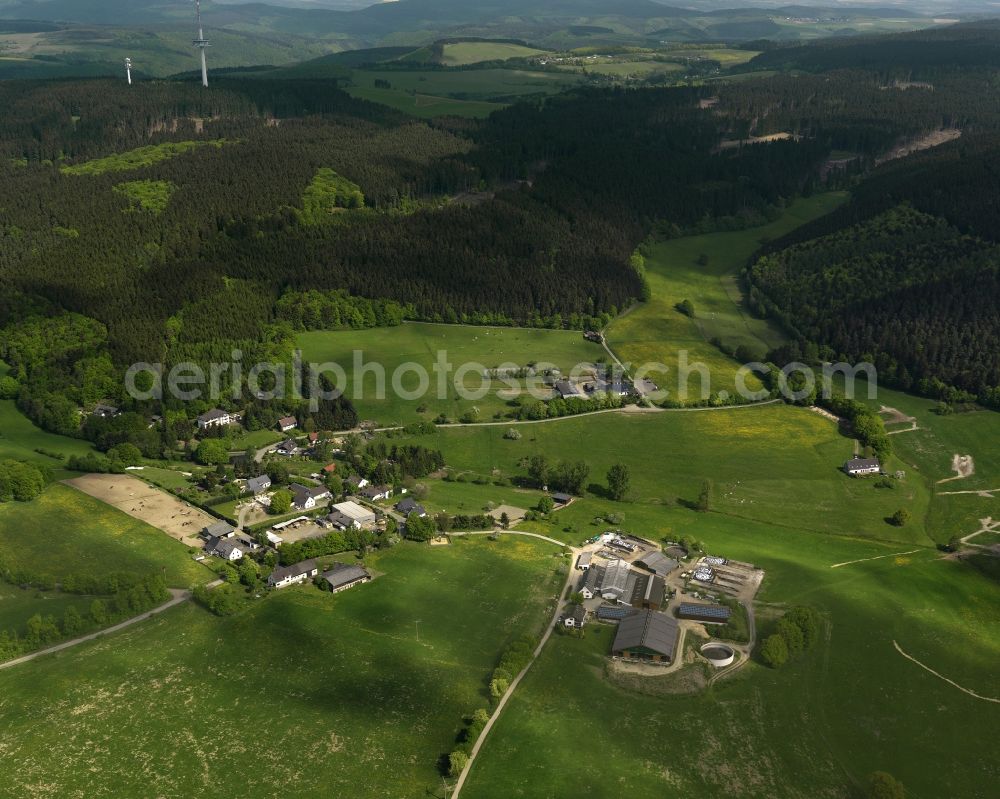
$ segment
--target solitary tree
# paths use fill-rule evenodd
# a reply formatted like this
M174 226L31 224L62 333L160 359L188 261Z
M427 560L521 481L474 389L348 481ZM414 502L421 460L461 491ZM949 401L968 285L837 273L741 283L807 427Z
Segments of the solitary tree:
M546 514L551 513L554 508L554 502L551 497L543 496L539 501L536 507L539 513Z
M292 497L291 493L284 489L279 489L272 494L269 508L271 513L277 515L288 513L291 509Z
M630 472L628 466L622 463L618 463L611 466L607 474L609 492L613 500L620 501L628 494L630 487Z
M873 773L870 778L870 786L868 795L870 799L905 799L905 790L902 784L895 778L891 775L885 772L878 771Z
M910 513L905 509L898 509L890 518L890 523L898 527L901 527L907 524L910 519Z
M500 518L500 526L505 530L509 529L510 523L510 518L506 512L502 512Z

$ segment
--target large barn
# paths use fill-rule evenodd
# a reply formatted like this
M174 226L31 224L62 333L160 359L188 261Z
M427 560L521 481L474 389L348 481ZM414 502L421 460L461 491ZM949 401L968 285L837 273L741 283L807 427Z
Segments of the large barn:
M647 661L655 663L671 663L675 657L679 634L679 624L675 619L655 611L644 610L621 620L612 647L613 656L636 661Z

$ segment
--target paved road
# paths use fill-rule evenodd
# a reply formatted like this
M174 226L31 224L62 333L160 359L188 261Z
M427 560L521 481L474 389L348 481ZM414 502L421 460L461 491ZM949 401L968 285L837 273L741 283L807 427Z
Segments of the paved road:
M557 598L553 615L545 631L530 660L510 684L507 690L501 698L470 752L469 758L456 783L451 795L451 799L457 799L479 752L499 716L521 681L540 654L556 626L565 594L571 584L575 574L573 566L579 550L570 547L571 553L567 578ZM509 533L537 538L563 546L567 546L563 543L537 534L517 531L505 531Z
M114 633L142 621L150 618L188 600L191 595L191 591L176 589L168 589L172 595L171 599L165 603L151 610L112 626L84 636L69 640L53 646L0 664L0 670L10 668L46 655L61 651L98 638L105 635Z

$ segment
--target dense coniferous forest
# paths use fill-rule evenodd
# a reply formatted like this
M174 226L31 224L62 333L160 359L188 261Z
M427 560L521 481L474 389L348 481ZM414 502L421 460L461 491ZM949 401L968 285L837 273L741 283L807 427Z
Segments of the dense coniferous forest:
M1000 316L997 312L997 299L1000 295L1000 248L959 231L945 222L904 205L860 224L762 257L749 271L756 308L778 318L802 340L822 345L827 359L875 362L881 380L906 389L953 399L967 399L955 391L964 391L1000 408L1000 355L995 344L1000 338Z
M989 346L944 369L959 348L939 312L909 313L940 280L923 260L895 265L897 314L884 294L829 280L834 299L825 310L806 293L801 309L792 301L802 279L788 265L808 261L803 251L777 252L821 235L830 248L841 231L871 222L903 203L932 216L946 257L963 258L960 278L992 298L988 266L999 211L992 176L996 174L1000 109L981 100L998 75L987 62L934 66L935 85L901 86L897 69L843 70L697 88L579 90L542 101L520 102L483 120L439 119L429 124L348 96L327 81L224 79L207 91L187 82L148 82L132 86L101 80L0 83L0 180L5 188L0 221L0 354L13 368L20 407L47 429L80 434L77 411L104 399L122 402L122 370L132 362L228 361L237 349L245 363L288 358L294 329L399 323L403 319L565 327L597 326L645 295L644 277L630 256L646 236L749 226L775 213L789 198L830 185L854 187L854 200L841 211L769 247L769 259L786 267L750 272L757 310L777 315L804 341L850 355L868 340L902 386L936 381L985 396L996 383ZM941 338L917 356L893 350L891 336L869 338L837 328L835 312L862 305L873 326L892 315L908 336ZM944 128L962 128L961 141L875 168L895 146ZM880 242L851 263L860 274L877 267L892 243ZM775 133L791 134L785 141L729 147L723 143ZM269 416L247 395L234 403L265 424ZM892 228L906 251L918 216ZM325 411L329 419L351 420L347 401ZM123 437L84 428L83 433L103 443ZM164 409L154 404L128 408L144 414Z

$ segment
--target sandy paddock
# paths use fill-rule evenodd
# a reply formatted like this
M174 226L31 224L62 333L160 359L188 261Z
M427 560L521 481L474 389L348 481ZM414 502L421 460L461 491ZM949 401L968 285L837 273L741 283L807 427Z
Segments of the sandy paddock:
M133 476L113 474L89 474L84 476L67 480L67 484L161 530L173 538L191 546L200 546L203 542L197 537L203 527L219 520L160 489L151 486Z

